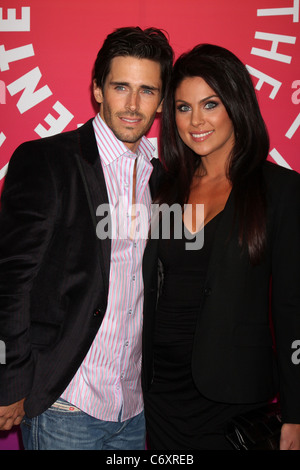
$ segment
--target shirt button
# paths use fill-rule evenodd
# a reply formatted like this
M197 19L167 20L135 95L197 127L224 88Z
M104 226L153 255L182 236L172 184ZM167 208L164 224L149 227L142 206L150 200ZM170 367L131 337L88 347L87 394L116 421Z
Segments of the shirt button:
M207 296L211 295L211 288L208 287L204 289L204 294Z
M94 318L95 317L99 317L98 316L103 314L103 309L101 308L96 309L93 313Z

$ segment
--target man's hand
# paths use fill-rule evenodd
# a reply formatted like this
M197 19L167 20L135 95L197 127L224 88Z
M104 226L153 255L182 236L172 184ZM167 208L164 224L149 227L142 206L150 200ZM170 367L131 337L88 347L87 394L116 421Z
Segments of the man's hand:
M280 450L300 450L300 424L292 424L286 423L282 425L281 433L280 446Z
M19 425L21 422L25 414L24 409L24 402L25 398L17 402L7 406L0 406L0 430L9 430L15 425Z

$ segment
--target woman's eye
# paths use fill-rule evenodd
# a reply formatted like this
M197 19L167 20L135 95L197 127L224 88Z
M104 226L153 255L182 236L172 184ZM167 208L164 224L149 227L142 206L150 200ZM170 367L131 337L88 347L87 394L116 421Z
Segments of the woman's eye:
M204 107L206 108L204 109L214 109L217 105L218 107L218 103L216 102L210 101L206 103Z
M177 110L180 112L188 112L190 109L191 108L187 105L179 105L178 107L177 105Z

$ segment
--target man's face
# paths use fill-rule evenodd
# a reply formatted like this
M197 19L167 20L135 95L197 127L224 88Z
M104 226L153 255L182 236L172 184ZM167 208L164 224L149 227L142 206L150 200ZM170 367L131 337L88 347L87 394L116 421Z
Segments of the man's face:
M119 56L112 59L110 71L105 81L103 89L99 88L94 81L94 95L97 102L100 103L100 116L114 133L117 138L123 142L131 151L135 152L143 135L145 135L150 128L157 112L161 112L162 105L161 100L161 91L162 87L160 63L151 60Z

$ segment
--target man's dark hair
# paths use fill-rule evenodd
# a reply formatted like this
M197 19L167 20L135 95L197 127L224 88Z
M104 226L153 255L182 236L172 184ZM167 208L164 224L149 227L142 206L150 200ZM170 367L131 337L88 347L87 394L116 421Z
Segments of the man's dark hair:
M93 78L99 88L103 89L106 78L110 71L111 63L112 59L119 56L126 57L133 57L141 59L148 59L159 63L161 67L162 93L163 98L171 73L174 55L173 51L165 34L160 30L156 28L148 28L143 30L139 27L124 27L117 29L107 36L97 56L94 67Z

